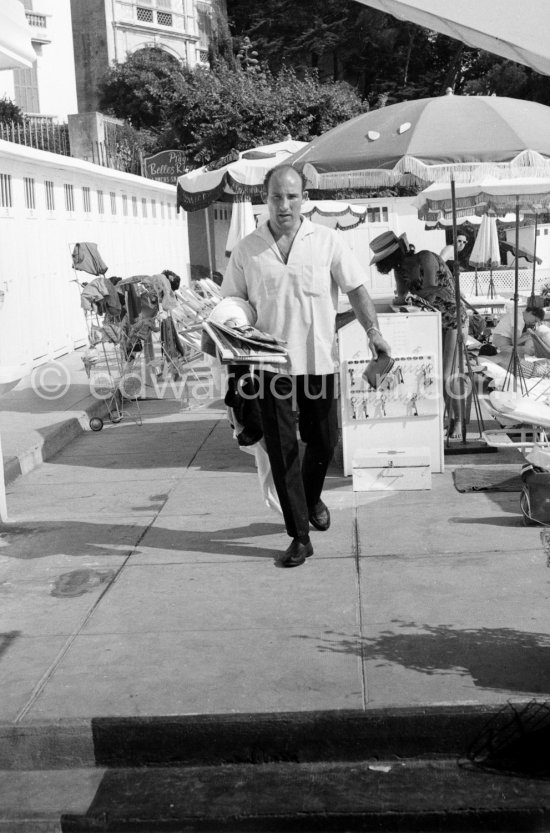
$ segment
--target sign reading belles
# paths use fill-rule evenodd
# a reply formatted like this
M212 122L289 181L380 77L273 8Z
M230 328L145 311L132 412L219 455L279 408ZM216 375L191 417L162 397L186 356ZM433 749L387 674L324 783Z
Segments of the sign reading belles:
M145 176L154 180L175 185L179 176L185 173L186 167L186 158L184 152L180 150L166 150L144 158L144 162Z

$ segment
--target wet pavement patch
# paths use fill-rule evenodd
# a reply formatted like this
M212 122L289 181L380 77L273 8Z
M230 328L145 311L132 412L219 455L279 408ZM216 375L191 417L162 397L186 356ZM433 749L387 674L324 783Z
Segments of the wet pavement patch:
M51 595L58 597L76 597L92 591L99 587L112 581L115 576L115 570L107 570L101 571L89 569L81 569L62 574L55 580Z

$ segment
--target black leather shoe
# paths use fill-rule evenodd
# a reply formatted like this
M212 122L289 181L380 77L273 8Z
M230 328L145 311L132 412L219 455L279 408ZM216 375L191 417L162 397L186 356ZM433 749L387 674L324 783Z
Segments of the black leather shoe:
M302 565L309 556L313 555L313 548L311 542L304 544L300 542L297 538L294 538L285 553L281 561L281 565L284 567L296 567Z
M309 520L313 527L320 531L325 531L329 529L331 521L329 509L322 500L319 500L315 507L309 512Z

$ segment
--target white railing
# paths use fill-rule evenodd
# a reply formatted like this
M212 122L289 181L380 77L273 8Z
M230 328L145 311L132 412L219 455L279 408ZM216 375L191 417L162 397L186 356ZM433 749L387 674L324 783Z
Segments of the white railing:
M41 14L34 12L26 12L26 18L30 26L41 28L47 28L47 22L46 15Z
M515 273L513 268L509 269L491 271L487 270L473 272L460 272L460 287L463 294L468 295L485 295L489 293L491 278L496 293L505 296L513 294L514 290ZM532 289L533 273L533 268L521 268L518 273L519 283L518 288L520 292L528 292ZM550 282L550 269L537 268L535 272L535 287L537 292L545 284Z

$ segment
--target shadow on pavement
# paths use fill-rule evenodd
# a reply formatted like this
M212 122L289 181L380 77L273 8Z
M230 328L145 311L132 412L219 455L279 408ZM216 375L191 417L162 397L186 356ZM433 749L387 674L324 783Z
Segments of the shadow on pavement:
M364 661L375 661L379 664L392 663L428 675L443 675L448 674L471 677L475 686L480 688L534 694L550 694L550 634L532 633L504 627L474 629L391 620L395 630L383 632L375 638L358 638L329 631L319 644L318 651L348 654L362 657ZM297 639L313 639L317 637L296 636ZM406 629L404 633L395 632L400 628Z
M63 554L71 556L106 556L136 554L143 553L143 548L210 555L234 555L240 557L273 557L275 551L271 548L265 548L239 540L265 535L284 534L283 523L255 523L211 531L200 529L173 530L155 526L148 529L145 534L143 525L98 523L75 521L62 521L41 523L0 524L0 556L14 559L31 560Z
M8 651L12 643L16 641L21 634L21 630L13 630L15 631L4 632L0 632L0 658Z

